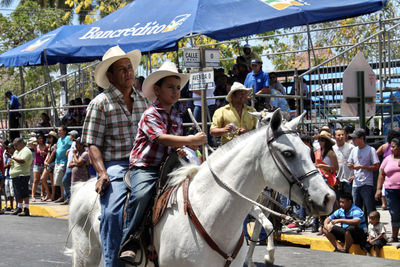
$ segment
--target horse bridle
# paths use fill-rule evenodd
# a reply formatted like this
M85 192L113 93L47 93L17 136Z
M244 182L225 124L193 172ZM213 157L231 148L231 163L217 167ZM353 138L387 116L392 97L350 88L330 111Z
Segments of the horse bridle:
M288 130L284 131L284 130L273 131L270 126L266 128L267 134L266 133L268 147L271 152L272 157L277 167L281 173L285 178L289 184L289 199L291 199L291 193L293 185L297 185L303 194L306 205L310 204L310 196L308 190L308 188L304 185L303 180L308 177L314 175L318 173L317 169L312 170L298 177L293 173L282 158L280 154L277 150L273 145L273 141L274 142L281 136L287 134L297 134L297 132L292 130Z

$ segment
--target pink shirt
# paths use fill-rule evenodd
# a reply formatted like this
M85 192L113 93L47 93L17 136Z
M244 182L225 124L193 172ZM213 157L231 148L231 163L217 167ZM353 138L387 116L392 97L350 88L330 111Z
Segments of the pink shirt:
M388 155L383 161L381 165L380 169L384 171L386 176L384 184L386 190L387 189L400 189L400 168L398 165L398 161L394 160L393 155Z

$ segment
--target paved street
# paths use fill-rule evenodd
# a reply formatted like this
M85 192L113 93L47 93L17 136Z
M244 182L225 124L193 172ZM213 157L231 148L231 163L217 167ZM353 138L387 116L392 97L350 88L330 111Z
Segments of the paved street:
M25 266L36 267L52 267L71 266L71 258L63 254L64 249L67 236L67 220L30 216L32 217L22 217L7 215L0 215L0 232L1 240L0 245L1 257L0 266L15 267ZM282 246L278 246L275 255L276 259L275 266L317 266L322 264L325 266L349 266L350 261L353 266L366 266L370 267L377 266L399 266L399 261L363 256L352 255L337 253L313 250L305 248ZM263 261L263 257L265 250L265 246L257 246L254 259L255 259L257 266L264 266Z
M52 267L71 266L71 257L65 256L63 253L67 236L67 220L62 220L43 217L23 217L8 215L0 215L0 248L1 254L0 266L15 267L27 266L34 267Z
M355 266L381 267L400 266L400 261L394 260L387 260L387 259L355 255L329 252L325 251L312 250L308 248L295 247L289 246L277 246L275 253L275 262L274 266L297 266L301 267L326 266L344 267ZM265 252L265 247L259 246L256 249L254 259L258 267L264 266L262 259Z

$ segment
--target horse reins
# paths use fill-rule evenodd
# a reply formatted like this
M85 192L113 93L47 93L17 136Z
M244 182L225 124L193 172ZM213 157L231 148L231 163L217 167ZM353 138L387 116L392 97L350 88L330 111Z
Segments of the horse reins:
M268 126L266 135L267 137L267 141L268 147L271 152L272 157L277 167L281 173L285 178L289 184L289 199L291 199L291 193L293 185L297 185L303 194L306 206L309 201L310 196L306 187L302 181L306 178L319 172L315 169L310 171L298 177L295 175L293 173L284 161L276 149L272 144L274 142L282 135L287 134L297 134L297 132L292 130L284 131L280 131L273 132L272 129ZM270 132L274 133L271 137Z
M244 235L243 230L234 250L231 255L228 254L221 249L207 232L202 225L195 213L191 205L189 198L189 183L190 177L187 177L184 182L183 185L184 209L184 214L188 213L189 218L191 219L196 229L209 246L219 254L226 260L224 267L229 267L232 262L236 257L240 250L243 244L244 239Z

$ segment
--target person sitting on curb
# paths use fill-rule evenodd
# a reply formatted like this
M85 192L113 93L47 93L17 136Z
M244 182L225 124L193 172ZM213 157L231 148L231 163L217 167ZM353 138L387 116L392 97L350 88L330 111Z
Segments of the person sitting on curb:
M374 211L369 214L368 236L367 240L368 244L367 249L373 248L375 252L375 257L379 257L379 252L382 247L387 243L386 229L383 223L380 222L380 214L378 211Z
M353 243L358 244L363 248L366 248L367 236L367 228L363 211L358 207L353 204L353 199L351 194L344 192L340 197L340 208L325 219L324 223L323 232L330 242L334 247L336 252L348 253L350 248ZM344 246L340 245L337 240L344 242Z

